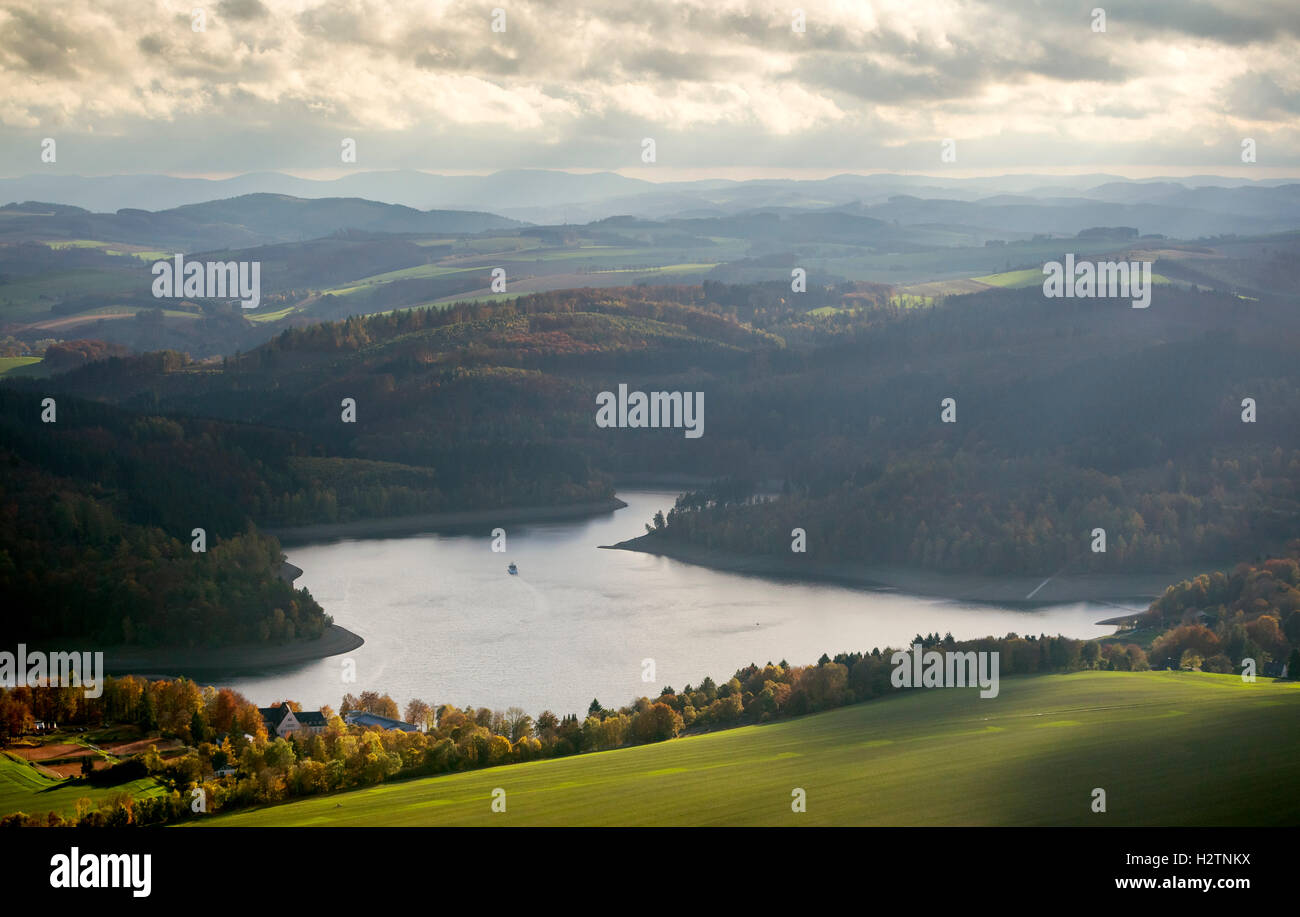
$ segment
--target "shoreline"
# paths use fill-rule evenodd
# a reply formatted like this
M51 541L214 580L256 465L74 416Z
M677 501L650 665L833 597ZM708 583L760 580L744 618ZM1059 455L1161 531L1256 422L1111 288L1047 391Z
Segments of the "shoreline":
M138 647L109 647L104 650L104 673L116 676L131 674L146 677L187 677L197 682L204 673L226 677L311 662L350 652L365 644L363 637L332 623L320 638L296 640L287 644L245 644L214 648Z
M572 504L433 513L360 520L343 523L322 523L303 526L263 529L264 533L277 538L282 546L293 545L297 546L324 541L405 536L457 529L484 524L498 525L560 521L609 513L628 506L624 501L614 497L606 500Z
M215 648L137 647L105 648L105 673L113 675L137 674L147 677L188 677L196 681L225 678L296 666L351 652L364 645L364 638L336 624L331 624L320 638L276 645L248 644ZM613 499L566 505L438 513L264 530L278 539L282 547L324 541L411 535L489 523L496 525L557 521L609 513L628 506L622 499ZM292 585L305 571L285 559L278 573L281 579Z
M704 488L717 481L719 476L705 476L674 472L653 473L649 472L616 472L611 476L616 489L665 491L675 491L681 493ZM756 491L780 494L784 483L781 479L764 479L756 483Z
M829 583L877 591L895 591L914 595L955 601L1018 605L1028 609L1050 605L1079 602L1118 603L1123 601L1148 603L1161 595L1169 585L1209 570L1199 569L1195 573L1066 574L1050 578L1044 585L1042 576L987 577L974 574L952 574L886 565L860 565L843 562L819 563L799 554L786 558L775 556L749 556L641 535L603 548L649 554L715 570L774 579L789 579ZM1120 617L1131 618L1147 610L1141 608Z

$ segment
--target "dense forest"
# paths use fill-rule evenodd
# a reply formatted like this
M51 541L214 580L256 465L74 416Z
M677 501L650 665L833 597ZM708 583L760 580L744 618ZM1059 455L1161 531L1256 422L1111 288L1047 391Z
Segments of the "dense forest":
M1300 540L1289 545L1285 556L1237 566L1230 574L1219 572L1204 574L1169 587L1138 621L1138 626L1156 632L1150 654L1153 665L1198 668L1214 672L1239 671L1243 659L1276 662L1288 661L1290 677L1300 677L1300 551Z
M95 360L51 379L14 379L0 386L0 455L7 464L0 539L0 593L32 627L82 634L96 616L88 598L79 612L48 616L46 586L96 595L123 545L156 545L143 552L171 558L198 525L216 539L257 538L257 529L435 511L585 503L613 495L612 476L651 472L766 482L721 499L706 488L680 504L653 536L751 555L789 552L792 528L806 529L810 557L988 574L1163 570L1261 554L1296 536L1300 494L1300 317L1289 300L1164 288L1147 311L1117 300L1045 300L1039 290L993 290L906 309L888 287L856 283L791 292L787 284L577 289L530 295L512 301L411 309L289 329L253 352L198 363L175 351ZM595 424L595 396L622 383L647 391L705 392L705 435L693 440L672 429L602 429ZM70 557L101 530L113 533L57 586L41 558ZM118 634L129 602L120 595L103 600L96 634ZM176 640L179 628L130 615L134 639ZM58 423L40 423L43 397L58 399ZM1107 532L1107 552L1088 550L1095 527ZM51 505L63 515L109 523L56 524ZM247 615L239 633L258 633L259 623ZM1242 422L1246 398L1254 399L1253 422ZM149 575L152 607L165 605Z
M254 525L327 521L511 503L512 492L493 476L492 462L466 459L459 474L390 463L314 455L303 434L194 418L142 415L78 398L56 398L54 422L42 423L43 406L37 396L0 388L0 572L0 597L8 611L0 630L14 640L39 641L61 637L92 639L106 644L210 646L318 637L330 621L306 590L295 590L279 576L284 557L277 542ZM553 476L543 449L532 479L517 481L514 492L540 503L593 499L610 494L607 482ZM202 529L206 551L193 551L195 529Z
M820 562L894 563L927 569L988 574L1047 574L1067 572L1168 571L1194 564L1214 564L1262 545L1274 548L1295 532L1300 488L1300 449L1285 453L1277 446L1270 454L1231 449L1179 468L1172 465L1141 475L1112 475L1050 459L1009 458L985 459L970 453L915 455L857 469L842 482L824 481L772 500L751 494L737 499L720 498L712 486L684 495L645 537L750 555L790 555L794 529L804 530L806 554ZM1092 551L1096 528L1106 531L1106 551Z

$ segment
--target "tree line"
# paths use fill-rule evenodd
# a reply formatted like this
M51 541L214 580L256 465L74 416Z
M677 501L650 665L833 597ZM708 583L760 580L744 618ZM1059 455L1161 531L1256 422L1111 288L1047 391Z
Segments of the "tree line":
M607 708L594 698L583 717L544 710L534 718L517 707L504 711L409 701L405 715L424 731L406 732L348 726L342 716L353 709L393 717L398 707L390 697L371 692L345 697L337 714L326 706L327 727L319 734L270 737L258 708L240 693L180 680L107 677L101 698L87 698L81 689L21 687L0 691L0 741L23 734L38 719L66 726L132 723L147 734L180 739L188 746L184 755L163 759L155 750L114 768L77 778L89 785L153 775L168 791L155 798L113 797L70 822L55 814L11 813L0 819L0 826L161 824L192 817L193 790L202 789L208 812L282 802L298 797L377 784L386 780L435 775L669 740L683 734L826 710L889 693L889 649L841 655L802 667L786 663L746 666L720 685L709 678L678 691L666 686L656 698L642 697L623 707ZM1007 639L944 644L953 648L1003 649L1005 672L1081 666L1082 642L1060 638L1020 638L1010 634ZM229 766L235 774L220 775Z

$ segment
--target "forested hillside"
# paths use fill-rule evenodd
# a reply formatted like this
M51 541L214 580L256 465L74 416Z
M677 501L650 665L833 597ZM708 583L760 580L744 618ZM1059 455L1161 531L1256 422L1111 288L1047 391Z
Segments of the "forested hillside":
M304 433L326 455L434 468L442 491L458 493L464 506L545 501L556 485L574 500L599 473L664 472L785 482L786 498L774 504L718 506L713 499L673 515L666 536L751 553L788 552L790 528L805 527L818 554L826 559L896 561L943 569L1050 573L1065 564L1096 570L1157 570L1240 557L1295 534L1300 453L1300 376L1293 358L1300 321L1285 301L1167 289L1147 311L1113 300L1045 300L1036 288L948 298L942 306L900 310L885 288L862 284L814 290L815 310L782 285L708 286L541 293L508 303L404 311L285 331L262 348L217 366L178 365L160 373L131 360L96 363L52 383L80 395L110 398L127 408L249 421ZM632 389L705 392L705 435L697 441L664 429L599 429L594 422L596 395L623 382ZM249 507L258 518L300 522L331 517L274 501ZM1085 550L1095 526L1109 533L1105 556ZM340 403L349 396L357 402L357 423L340 423ZM1243 398L1256 400L1256 422L1242 423ZM954 399L955 423L940 418L944 398Z
M887 287L863 284L816 288L803 300L784 285L706 286L548 292L510 301L400 311L289 330L251 353L199 364L176 352L101 360L49 380L13 380L4 390L4 451L14 472L5 480L7 593L33 609L44 605L29 566L87 537L81 530L24 524L38 492L72 507L104 506L122 526L154 526L181 545L195 525L226 539L258 526L335 522L419 512L580 503L612 496L611 474L675 472L733 482L688 496L651 537L751 554L789 553L792 528L806 529L810 554L837 561L899 562L952 571L1052 574L1058 570L1151 571L1251 557L1296 535L1300 473L1300 318L1286 300L1167 289L1144 311L1123 300L1045 300L1037 289L992 291L905 310ZM687 439L681 429L603 429L595 423L596 395L622 385L646 391L703 392L703 437ZM756 501L745 482L777 482L782 498ZM58 397L59 423L41 424L39 398ZM1088 551L1093 528L1107 531L1107 552ZM1242 423L1244 398L1256 400L1256 422ZM941 401L954 399L955 423L942 422Z

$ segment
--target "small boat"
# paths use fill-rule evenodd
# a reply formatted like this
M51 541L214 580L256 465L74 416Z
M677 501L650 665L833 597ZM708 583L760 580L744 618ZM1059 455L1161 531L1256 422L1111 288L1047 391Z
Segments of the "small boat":
M516 564L512 562L508 566L508 573L511 575L518 575L518 570Z

